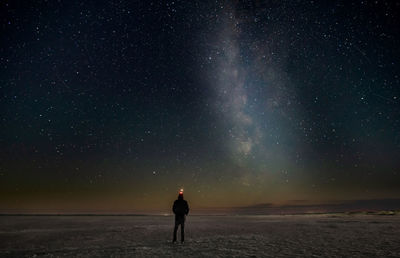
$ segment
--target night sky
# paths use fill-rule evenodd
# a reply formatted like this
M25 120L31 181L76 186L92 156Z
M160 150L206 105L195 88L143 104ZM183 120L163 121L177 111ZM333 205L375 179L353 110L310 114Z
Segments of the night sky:
M181 186L192 208L245 206L266 203L326 203L341 200L400 198L400 3L396 1L302 1L298 0L186 1L53 1L1 1L0 76L0 211L168 211Z

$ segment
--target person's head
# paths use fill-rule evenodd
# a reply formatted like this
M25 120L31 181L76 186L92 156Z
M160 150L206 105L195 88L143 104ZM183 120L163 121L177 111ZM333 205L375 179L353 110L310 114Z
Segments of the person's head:
M178 199L179 200L183 200L183 190L182 188L179 192Z
M183 200L183 194L179 194L178 196L178 200Z

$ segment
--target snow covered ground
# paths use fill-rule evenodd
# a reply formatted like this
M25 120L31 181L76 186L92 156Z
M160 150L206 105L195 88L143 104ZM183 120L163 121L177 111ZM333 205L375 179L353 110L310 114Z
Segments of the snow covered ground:
M101 257L120 256L140 257L296 257L400 257L400 216L356 215L325 215L250 216L188 216L186 227L186 243L171 244L174 217L170 216L0 216L0 257L35 257L39 256L50 257L58 256L71 257L83 257L94 256Z

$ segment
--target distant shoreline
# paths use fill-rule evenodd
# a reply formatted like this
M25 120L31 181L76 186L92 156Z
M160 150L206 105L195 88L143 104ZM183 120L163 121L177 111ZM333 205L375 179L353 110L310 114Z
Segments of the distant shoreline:
M387 216L400 215L400 210L382 210L380 211L356 211L334 212L302 212L296 213L258 214L236 214L232 213L224 214L192 214L189 216L279 216L312 215L385 215ZM61 217L76 216L108 217L112 216L115 217L136 217L157 216L166 217L173 216L173 214L107 214L85 213L70 213L72 214L64 213L55 214L51 213L0 213L0 217L13 216L29 217L42 216L51 216L55 217L59 216Z

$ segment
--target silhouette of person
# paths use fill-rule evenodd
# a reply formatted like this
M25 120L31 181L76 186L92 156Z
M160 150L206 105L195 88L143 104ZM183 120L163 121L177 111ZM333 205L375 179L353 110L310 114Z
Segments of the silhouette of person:
M184 227L186 214L187 216L189 212L189 207L187 201L183 199L183 189L181 189L178 196L178 199L174 201L173 208L172 207L173 212L175 215L175 222L173 238L173 242L176 242L177 238L177 231L180 224L181 227L181 241L183 244L184 240Z

